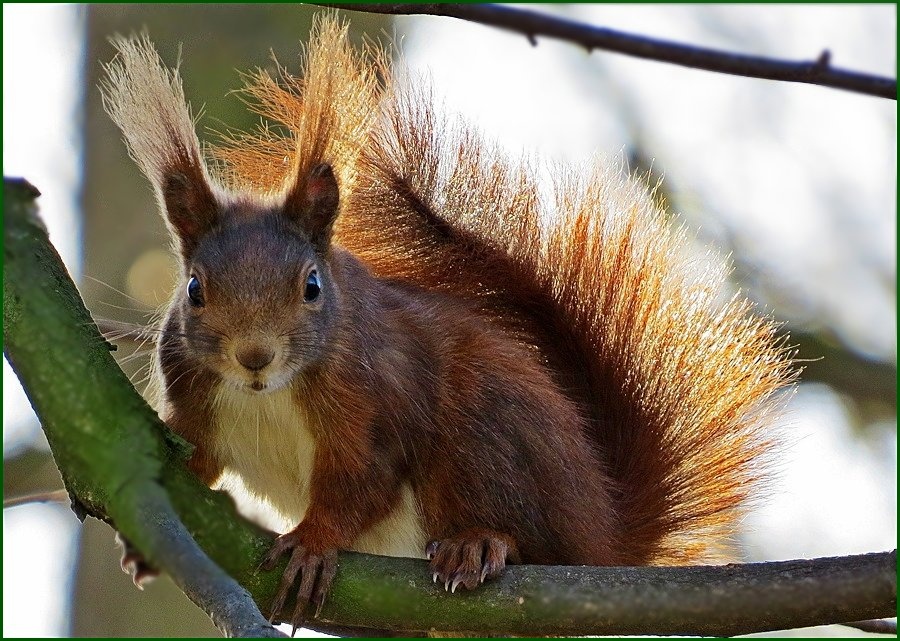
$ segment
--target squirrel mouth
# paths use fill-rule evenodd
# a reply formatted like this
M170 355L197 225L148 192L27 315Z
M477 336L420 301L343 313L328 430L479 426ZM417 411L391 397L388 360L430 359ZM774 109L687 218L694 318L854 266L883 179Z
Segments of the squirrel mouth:
M244 377L236 380L236 377L225 377L231 387L252 395L263 395L275 392L281 389L290 383L290 377L282 374L273 376L256 375L251 377Z

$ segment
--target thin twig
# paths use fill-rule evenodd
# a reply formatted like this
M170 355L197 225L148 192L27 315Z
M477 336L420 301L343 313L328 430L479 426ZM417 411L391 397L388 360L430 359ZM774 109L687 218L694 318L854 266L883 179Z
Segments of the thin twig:
M56 490L25 495L16 497L4 498L3 505L3 509L15 507L32 503L57 503L66 505L70 502L70 498L66 490Z
M667 41L585 24L567 19L512 7L487 4L365 4L313 3L317 5L364 12L399 15L430 15L451 17L505 29L525 35L532 44L536 45L538 35L575 43L590 51L598 49L700 69L733 75L818 85L897 100L897 79L831 67L829 50L823 50L815 60L798 62L741 54Z
M96 318L94 321L103 337L107 340L117 342L129 342L138 343L144 340L153 340L155 337L153 330L143 325L108 319Z
M896 635L897 633L897 624L896 620L876 619L872 620L849 622L842 625L870 633Z

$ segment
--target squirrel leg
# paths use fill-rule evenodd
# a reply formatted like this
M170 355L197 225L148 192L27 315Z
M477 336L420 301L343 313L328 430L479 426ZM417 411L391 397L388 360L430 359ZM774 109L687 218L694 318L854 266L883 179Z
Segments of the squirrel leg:
M302 626L307 617L307 607L312 604L315 609L312 619L317 617L326 599L337 569L337 550L348 548L356 536L368 525L383 517L389 503L376 510L371 501L378 493L370 493L368 502L360 491L354 504L348 496L332 502L314 500L303 521L291 531L278 537L260 565L262 569L273 570L280 558L289 553L290 558L284 572L270 612L270 622L279 617L292 592L296 595L296 604L290 620L295 630ZM346 512L348 507L360 510L354 513ZM329 487L337 487L337 483L329 482ZM344 511L336 511L337 506L344 507Z
M507 563L520 563L520 557L515 540L511 536L487 529L473 528L449 538L429 542L426 548L426 556L430 559L434 582L443 581L445 589L454 592L459 585L471 591L487 579L499 576L503 571Z
M187 464L188 468L205 484L209 487L213 486L222 474L223 466L211 456L207 453L205 449L197 447L194 451Z
M304 623L308 606L313 604L317 618L326 599L337 569L337 551L349 548L359 535L372 525L381 521L399 504L401 485L396 475L397 466L361 464L374 458L374 454L365 451L356 455L356 460L363 462L352 469L333 465L343 452L333 450L346 444L346 440L322 438L317 444L316 458L311 479L310 504L301 522L291 531L278 537L260 565L265 570L273 569L281 557L291 553L270 612L271 622L280 616L290 594L296 594L296 605L290 620L295 629ZM364 435L369 425L363 424L356 433Z

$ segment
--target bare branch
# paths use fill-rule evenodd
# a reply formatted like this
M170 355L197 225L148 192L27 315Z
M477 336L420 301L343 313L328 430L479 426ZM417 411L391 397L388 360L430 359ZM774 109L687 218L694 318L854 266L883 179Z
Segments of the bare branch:
M200 549L173 509L164 489L159 484L151 487L144 485L132 497L132 507L147 518L143 533L144 548L193 602L208 614L218 629L227 637L252 638L274 638L286 636L269 624L261 614L248 591L227 574Z
M868 633L897 635L897 624L895 620L876 619L874 620L856 621L843 624L844 626L854 628Z
M57 490L7 498L4 498L3 505L3 509L15 507L32 503L50 503L69 504L69 494L64 490Z
M815 60L796 62L730 52L667 41L585 24L563 18L507 6L487 4L367 4L313 3L317 5L364 12L399 15L430 15L452 17L521 33L535 46L539 35L578 44L588 50L601 49L627 55L732 75L817 85L896 100L897 96L896 79L832 67L829 50L823 50Z
M726 636L828 624L896 613L896 551L845 557L719 566L673 567L580 567L512 566L499 579L470 594L445 594L443 585L433 585L425 561L370 556L348 553L340 555L341 570L334 589L355 591L361 598L352 606L333 610L327 601L320 620L348 625L400 630L423 631L414 624L428 622L428 629L482 634L571 635L640 634Z

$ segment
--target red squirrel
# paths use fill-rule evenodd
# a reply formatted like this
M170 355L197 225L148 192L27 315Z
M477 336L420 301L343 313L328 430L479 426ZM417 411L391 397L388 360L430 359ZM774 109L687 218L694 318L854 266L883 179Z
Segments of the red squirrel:
M642 184L608 169L559 180L553 199L541 197L533 171L506 159L468 127L439 117L426 90L395 78L382 54L352 50L344 28L329 16L319 21L309 44L303 77L253 75L247 90L256 110L291 133L280 137L268 129L239 136L213 149L217 164L205 161L177 72L166 69L147 38L120 39L104 87L105 104L155 191L180 259L180 279L162 325L157 351L165 423L195 447L188 465L210 485L227 469L241 475L247 488L297 525L277 539L262 565L271 569L283 554L290 557L270 615L301 623L309 603L320 608L335 574L338 549L429 558L432 577L451 591L471 588L501 573L507 563L622 565L699 563L724 560L741 507L759 481L772 446L771 417L795 372L771 320L754 316L746 299L719 300L721 266L688 262L682 233L671 231ZM298 601L293 614L280 611L294 590Z

